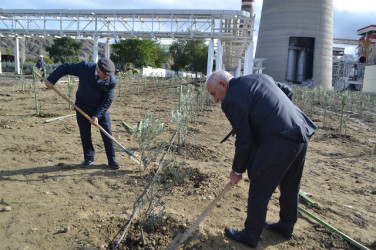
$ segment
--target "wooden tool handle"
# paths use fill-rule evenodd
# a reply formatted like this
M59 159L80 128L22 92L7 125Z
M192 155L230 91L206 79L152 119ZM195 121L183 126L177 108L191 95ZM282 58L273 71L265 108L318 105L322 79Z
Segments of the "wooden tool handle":
M104 129L98 124L92 124L101 130L104 134L121 148L130 156L132 157L132 160L136 161L139 165L140 161L137 159L136 159L134 154L124 147L114 138ZM82 110L78 107L69 99L54 87L51 88L60 96L70 104L74 107L75 111L76 110L92 123L93 120ZM44 77L39 74L38 72L34 71L34 72L40 79L46 83L47 81Z
M228 183L218 196L214 199L199 217L186 232L182 235L180 234L176 236L166 249L167 250L171 250L175 249L187 239L190 235L202 221L211 210L214 206L224 195L231 187L231 183Z

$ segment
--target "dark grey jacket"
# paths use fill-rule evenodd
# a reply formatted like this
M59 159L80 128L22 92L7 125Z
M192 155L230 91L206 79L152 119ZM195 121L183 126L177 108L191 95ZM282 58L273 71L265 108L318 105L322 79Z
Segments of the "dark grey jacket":
M45 61L40 59L38 59L36 63L36 67L39 69L40 69L45 67Z
M264 74L254 74L231 79L229 83L229 87L222 103L222 109L230 122L236 135L235 148L236 146L232 170L239 173L243 173L251 168L262 168L262 166L253 166L251 154L258 150L258 156L262 155L266 157L279 152L273 152L267 148L261 146L266 140L279 138L268 136L272 134L280 136L289 140L297 141L297 143L308 142L309 138L313 135L317 127L298 107L294 105L285 93L279 88L271 77ZM281 141L268 142L268 146ZM260 154L260 149L265 151Z
M83 61L79 63L67 63L60 65L55 71L51 73L48 79L51 83L55 84L60 78L66 75L73 75L79 77L79 85L76 94L76 100L75 104L90 116L96 116L98 119L102 117L109 108L114 98L114 90L117 82L114 76L111 75L106 81L96 79L95 70L97 64L93 62Z

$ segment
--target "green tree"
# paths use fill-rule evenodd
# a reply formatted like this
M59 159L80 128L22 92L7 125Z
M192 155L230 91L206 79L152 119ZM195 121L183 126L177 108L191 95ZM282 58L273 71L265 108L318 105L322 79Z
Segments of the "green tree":
M189 67L190 71L195 72L197 75L197 72L202 72L206 74L207 68L208 47L205 43L205 41L203 40L189 40L188 43L189 59L190 63Z
M123 66L125 63L129 62L133 63L137 67L147 66L156 67L161 67L168 59L168 53L165 52L156 41L150 40L129 39L125 40L115 41L115 44L112 45L113 51L111 58L115 64Z
M206 73L207 58L208 52L208 47L203 39L198 40L179 40L174 42L170 47L170 53L173 59L174 63L171 67L173 70L178 71L182 69L191 71L196 73L201 72Z
M186 70L186 66L189 64L188 53L186 50L187 44L187 40L179 40L173 42L169 49L171 56L173 59L173 63L171 66L172 70L176 71L177 72L180 70Z
M156 52L157 56L157 58L155 62L155 66L161 68L163 68L164 64L169 61L170 56L169 52L164 50L163 48L159 46Z
M83 45L81 42L77 41L72 38L68 37L62 37L64 38L60 38L54 39L54 44L50 46L52 47L47 47L46 50L49 54L51 59L56 63L75 62L76 62L80 61L79 56L79 50L82 49Z

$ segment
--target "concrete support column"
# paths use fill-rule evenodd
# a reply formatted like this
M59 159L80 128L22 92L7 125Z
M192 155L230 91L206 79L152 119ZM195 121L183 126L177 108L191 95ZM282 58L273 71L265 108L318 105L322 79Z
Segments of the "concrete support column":
M240 62L243 60L239 59L238 60L238 66L235 72L235 77L240 77L241 75L241 67L242 63Z
M248 74L252 74L253 72L253 66L254 62L253 59L254 43L255 42L251 41L248 47Z
M94 63L98 62L98 37L96 36L94 37L93 46L93 62L96 62Z
M249 65L248 67L249 61L249 47L248 47L245 52L244 59L243 71L243 75L248 75L249 73Z
M2 68L1 55L1 50L0 52L0 74L2 74Z
M97 34L98 26L97 28L98 22L97 22L98 17L99 16L95 15L95 32L93 38L93 62L97 63L98 61L98 38Z
M15 68L15 72L16 74L20 74L20 64L19 47L19 39L16 35L14 42L15 46L14 44L14 56Z
M218 71L222 70L222 51L221 40L218 39L217 42L217 46L216 63L216 71Z
M213 50L214 52L213 45L213 39L211 39L209 40L208 49L208 53L207 70L207 76L211 75L213 67Z
M254 44L252 40L248 46L245 53L244 64L244 75L252 74L253 72L253 56Z
M110 58L110 40L111 39L107 38L105 46L105 56L106 58Z

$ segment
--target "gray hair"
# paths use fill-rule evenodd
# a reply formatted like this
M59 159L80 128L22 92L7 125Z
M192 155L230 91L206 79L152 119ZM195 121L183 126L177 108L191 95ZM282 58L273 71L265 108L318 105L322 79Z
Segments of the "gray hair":
M211 82L216 83L216 84L220 82L219 81L223 80L227 82L228 83L233 77L229 72L222 70L223 71L218 71L214 72L207 78L206 85Z

